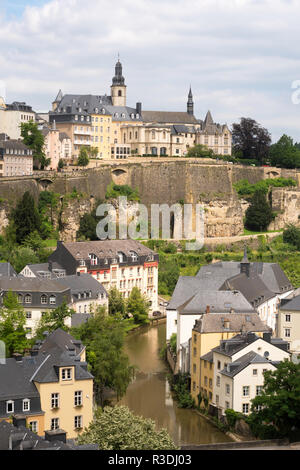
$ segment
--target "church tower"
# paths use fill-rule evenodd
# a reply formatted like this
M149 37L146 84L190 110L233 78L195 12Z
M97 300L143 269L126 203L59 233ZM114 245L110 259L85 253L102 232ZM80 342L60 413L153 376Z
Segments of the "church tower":
M111 91L112 102L113 106L126 106L126 89L125 80L123 76L122 75L122 65L119 60L118 61L115 68L115 75L112 80Z
M192 91L190 86L189 96L188 94L187 111L187 113L190 115L194 115L194 105Z

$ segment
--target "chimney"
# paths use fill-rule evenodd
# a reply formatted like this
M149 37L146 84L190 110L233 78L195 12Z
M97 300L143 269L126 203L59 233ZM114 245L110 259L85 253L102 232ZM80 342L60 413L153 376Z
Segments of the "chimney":
M263 338L266 342L271 343L271 332L267 332L263 333Z
M206 314L210 313L210 306L208 306L210 305L206 306Z
M45 431L45 440L49 442L53 442L57 441L61 442L66 443L66 431L65 431L61 429L56 429L58 430L53 430Z
M49 259L48 265L48 269L51 273L52 272L53 266L53 262L50 260Z
M16 361L17 362L22 362L23 357L22 356L21 354L15 352L15 353L12 354L12 356Z
M26 416L22 415L13 415L12 420L13 427L14 426L18 428L22 427L26 428Z
M140 116L142 113L142 104L141 102L137 102L136 105L136 111Z
M256 340L256 334L252 332L248 332L247 335L247 343L251 344L252 343Z

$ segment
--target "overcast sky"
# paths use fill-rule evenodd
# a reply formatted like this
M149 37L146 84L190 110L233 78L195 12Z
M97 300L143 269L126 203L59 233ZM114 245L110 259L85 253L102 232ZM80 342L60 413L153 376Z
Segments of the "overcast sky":
M6 102L25 101L38 111L48 111L59 89L64 93L109 94L115 64L119 53L127 86L128 104L134 106L137 101L141 101L145 110L185 111L188 92L191 84L194 97L196 117L203 119L209 108L216 122L231 124L241 117L251 117L269 129L275 142L284 132L300 142L300 106L292 103L292 83L300 78L300 0L50 0L0 0L0 91L6 83Z

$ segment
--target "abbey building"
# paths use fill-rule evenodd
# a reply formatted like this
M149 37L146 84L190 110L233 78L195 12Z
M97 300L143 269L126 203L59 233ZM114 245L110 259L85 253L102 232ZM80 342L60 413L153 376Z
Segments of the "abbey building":
M57 129L70 137L72 144L72 158L78 158L82 146L89 147L96 158L109 159L120 159L132 156L158 156L181 157L185 156L190 148L197 144L202 144L213 150L215 154L231 155L231 133L227 125L215 124L209 110L204 120L200 120L195 117L193 97L191 87L189 91L186 111L174 112L143 110L142 103L138 102L134 107L127 106L127 88L120 61L118 60L112 82L110 95L63 95L61 89L52 105L52 110L49 114L49 121L53 126L54 120Z

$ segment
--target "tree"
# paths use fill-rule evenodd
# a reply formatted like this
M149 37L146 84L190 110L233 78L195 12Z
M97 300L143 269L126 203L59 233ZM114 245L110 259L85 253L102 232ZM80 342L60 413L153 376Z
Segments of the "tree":
M134 287L131 291L129 298L127 300L127 313L132 314L135 321L137 323L145 324L149 322L149 303L145 296L144 297L138 287Z
M58 170L60 170L64 168L65 164L64 160L63 159L59 159L58 166Z
M45 142L43 133L38 129L38 124L31 121L27 123L21 123L21 135L24 141L24 144L28 146L29 148L33 150L33 157L39 161L42 171L51 163L51 159L47 159L44 152L44 148Z
M121 293L116 289L118 288L111 288L109 292L109 314L112 315L120 315L125 318L126 312L126 305Z
M104 410L98 410L94 420L89 426L78 438L78 444L98 444L100 450L172 450L177 448L168 433L165 429L157 429L153 420L148 419L134 415L126 406L116 406L114 407L105 407Z
M274 438L274 429L277 437L287 437L292 438L300 429L300 365L289 361L283 361L278 364L277 370L264 372L264 384L262 393L256 397L252 402L250 422L253 429L256 429L256 433L266 436L270 433Z
M284 243L288 243L293 246L300 250L300 229L291 224L284 230L283 235L283 239Z
M102 202L101 200L97 200L95 206L90 214L85 214L80 218L80 222L79 229L76 234L77 240L83 239L85 240L89 240L93 241L98 240L96 229L98 224L105 216L99 217L98 218L96 214L97 208Z
M22 243L29 234L35 230L39 231L41 226L41 219L33 198L31 194L27 191L19 201L15 209L12 210L11 216L13 220L16 232L16 243Z
M212 149L210 149L206 146L201 144L198 144L188 150L187 157L192 158L210 158L214 153Z
M68 331L69 329L65 323L67 319L72 317L72 315L76 313L73 309L69 308L65 300L62 304L52 311L45 313L41 319L39 323L38 327L36 331L36 338L42 338L45 331L52 332L59 328Z
M26 316L23 307L19 304L17 295L10 291L3 297L3 306L0 310L0 340L5 343L7 357L11 357L14 352L23 353L24 349L28 347L28 341L26 337L26 332L25 328L26 320Z
M254 120L250 118L243 118L240 119L240 123L234 123L232 131L233 149L235 154L239 155L242 158L255 159L262 163L268 156L271 143L271 136L267 129L264 128Z
M125 328L121 316L108 316L105 308L101 307L88 319L88 321L77 328L72 329L72 334L83 342L87 349L87 360L91 368L91 372L94 376L94 382L96 395L102 406L105 398L105 391L108 389L115 391L119 400L126 392L127 388L133 377L134 367L129 364L129 360L123 350L125 337Z
M252 197L250 205L246 211L245 218L245 224L246 228L252 230L257 231L261 231L266 230L268 226L271 222L273 218L272 210L270 205L267 200L264 191L260 190L257 190Z
M278 142L272 145L270 150L270 154L271 164L274 166L279 166L285 168L289 168L291 169L300 167L300 151L293 143L293 139L285 134L278 140Z
M83 166L83 167L88 165L89 161L89 152L87 148L83 146L84 147L81 147L78 159L78 162L77 162L79 166Z

